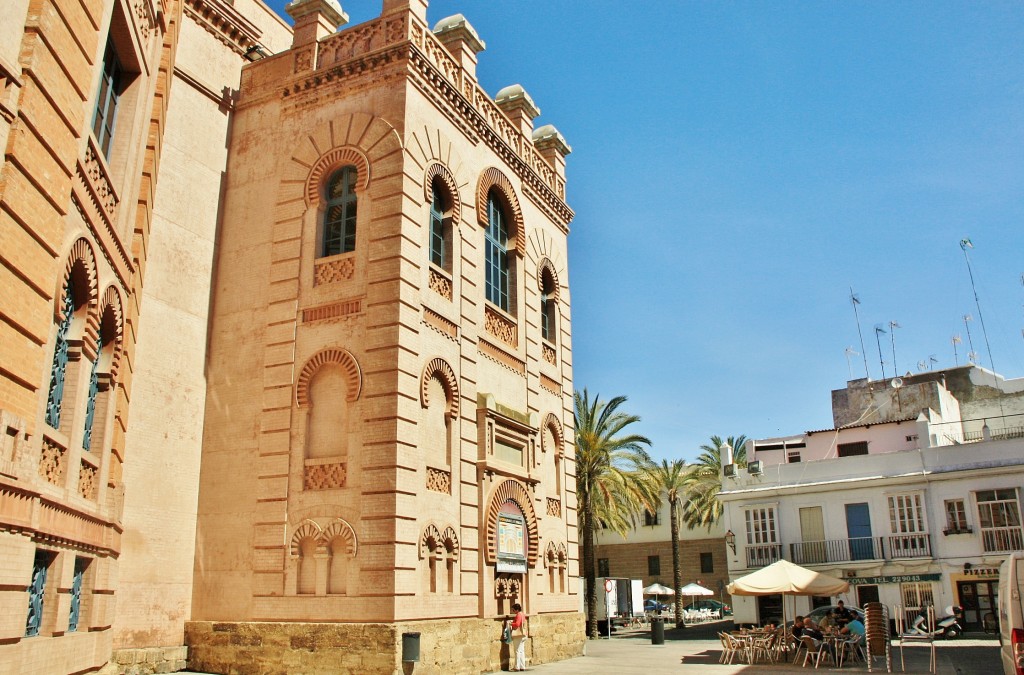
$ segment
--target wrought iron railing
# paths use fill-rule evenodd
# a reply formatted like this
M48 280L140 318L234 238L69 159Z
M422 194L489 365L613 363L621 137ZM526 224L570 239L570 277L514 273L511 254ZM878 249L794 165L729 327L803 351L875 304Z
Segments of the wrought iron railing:
M985 528L981 529L984 551L987 552L1006 552L1024 549L1024 534L1021 527L1015 526L1013 527Z
M870 560L883 558L883 541L881 537L866 537L861 538L815 541L794 543L790 545L791 561L797 564L807 564L841 562L856 560Z
M923 557L931 557L930 542L930 538L928 534L905 534L903 535L894 535L887 538L887 559L900 558Z
M760 545L748 545L746 548L746 556L747 568L757 568L766 566L775 562L782 558L782 544L762 544Z

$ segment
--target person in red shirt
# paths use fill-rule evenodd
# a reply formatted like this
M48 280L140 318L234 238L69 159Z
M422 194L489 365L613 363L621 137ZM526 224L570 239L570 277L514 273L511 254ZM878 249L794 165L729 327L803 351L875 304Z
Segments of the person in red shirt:
M515 615L510 625L512 630L513 642L516 657L515 667L510 670L517 671L526 671L526 666L525 645L526 641L529 637L528 619L522 610L522 606L518 603L514 603L511 608Z

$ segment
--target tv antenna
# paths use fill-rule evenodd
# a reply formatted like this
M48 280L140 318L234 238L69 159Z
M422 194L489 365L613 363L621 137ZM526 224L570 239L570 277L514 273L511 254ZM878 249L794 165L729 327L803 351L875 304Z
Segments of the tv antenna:
M893 367L894 375L898 375L898 368L896 362L895 337L895 329L901 328L901 326L897 321L893 320L889 322L889 323L893 360Z
M994 374L996 372L986 328L980 306L980 302L976 288L969 256L968 249L974 249L973 244L969 238L961 239L960 246L964 254L969 275L979 320L982 329L987 352L990 362L990 366Z
M855 351L852 346L845 348L845 353L848 365L849 374L851 380L853 379L852 368L852 364L850 358L851 356L860 355L860 353Z
M958 334L954 334L951 338L951 343L953 347L955 365L958 366L958 356L957 345L962 343L962 337Z
M924 360L917 361L917 365L919 372L923 372L927 370L928 366L928 362Z
M876 341L882 373L881 379L885 380L884 361L882 354L880 344L880 334L885 334L887 331L880 325L876 325L874 329L876 337Z
M859 297L854 293L852 287L850 287L850 300L854 310L856 319L860 344L864 363L866 379L870 380L868 365L859 316L859 312L858 307L860 303Z
M973 321L973 316L970 314L963 315L963 319L968 340L969 350L967 357L969 362L973 364L977 361L977 354L974 349L973 342L969 327L969 322Z

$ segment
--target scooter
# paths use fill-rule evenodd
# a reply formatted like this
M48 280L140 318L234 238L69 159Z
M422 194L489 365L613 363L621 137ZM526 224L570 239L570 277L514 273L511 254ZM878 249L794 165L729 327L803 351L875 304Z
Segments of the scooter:
M946 616L937 618L934 630L928 632L927 625L926 610L922 608L915 619L908 632L916 634L950 639L958 637L964 632L960 620L963 609L958 606L947 606L945 610Z

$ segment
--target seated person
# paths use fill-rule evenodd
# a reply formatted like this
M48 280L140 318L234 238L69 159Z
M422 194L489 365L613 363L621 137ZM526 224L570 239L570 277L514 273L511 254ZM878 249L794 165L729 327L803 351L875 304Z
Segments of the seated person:
M793 624L791 628L791 632L794 638L798 639L801 637L803 629L803 623L804 617L800 615L796 616Z
M858 618L854 617L840 630L840 634L847 635L851 637L858 636L863 637L865 634L865 628L863 623Z
M854 618L854 614L847 608L845 606L843 601L839 600L833 614L836 622L840 627L844 626L849 621Z
M801 636L811 637L815 641L815 645L821 642L824 636L819 628L810 617L803 618L803 629Z
M819 623L819 628L823 630L835 627L837 623L834 617L833 611L830 608L826 613L822 619Z

